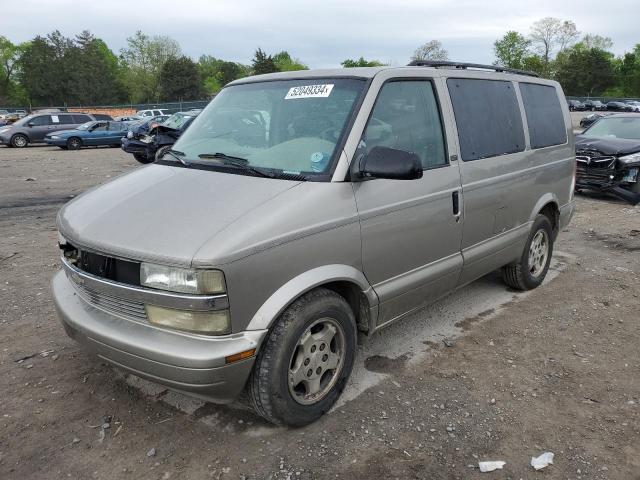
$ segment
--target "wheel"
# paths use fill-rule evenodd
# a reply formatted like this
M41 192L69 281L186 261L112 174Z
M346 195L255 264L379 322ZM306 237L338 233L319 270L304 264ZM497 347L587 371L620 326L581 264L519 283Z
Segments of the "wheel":
M294 426L303 426L316 420L330 409L344 388L353 366L356 347L356 331L354 315L345 298L330 290L322 288L312 291L299 298L279 317L259 351L247 388L248 397L255 411L265 419L276 424Z
M82 146L82 141L80 138L76 137L72 137L68 139L66 143L69 150L77 150L81 148Z
M139 162L145 164L151 163L155 160L153 159L149 159L145 153L133 153L134 158Z
M27 146L29 142L28 138L25 135L21 134L17 134L12 137L10 142L12 146L18 148L22 148Z
M544 215L538 214L535 220L530 234L521 257L518 261L512 264L505 266L502 271L505 283L511 287L520 290L529 290L538 287L544 279L548 271L553 251L553 239L552 226L550 220Z

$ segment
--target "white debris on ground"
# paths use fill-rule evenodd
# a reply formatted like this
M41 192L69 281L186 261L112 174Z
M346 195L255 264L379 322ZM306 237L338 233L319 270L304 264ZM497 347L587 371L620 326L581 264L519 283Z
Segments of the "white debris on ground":
M545 452L537 457L532 457L530 463L532 467L536 470L540 470L544 468L550 464L553 464L554 453L550 452Z
M506 463L505 461L482 461L478 463L478 464L480 471L484 473L489 472L500 469L502 469Z

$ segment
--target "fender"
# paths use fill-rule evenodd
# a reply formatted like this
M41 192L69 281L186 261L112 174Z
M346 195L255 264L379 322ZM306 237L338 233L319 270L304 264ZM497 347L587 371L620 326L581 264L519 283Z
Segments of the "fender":
M334 264L315 268L299 275L288 281L269 297L252 318L246 330L261 330L268 329L276 318L297 298L316 287L336 281L346 281L357 285L366 297L371 308L378 304L377 296L362 272L351 266L340 264Z

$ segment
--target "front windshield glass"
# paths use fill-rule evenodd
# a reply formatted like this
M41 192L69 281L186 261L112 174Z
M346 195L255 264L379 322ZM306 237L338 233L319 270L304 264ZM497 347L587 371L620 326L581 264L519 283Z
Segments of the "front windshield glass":
M87 122L77 127L78 130L87 130L96 122L91 121L89 122Z
M596 122L593 126L586 130L582 135L586 137L610 137L640 140L640 118L624 117L612 117L610 118L602 118Z
M175 129L180 129L181 126L191 117L187 115L180 113L176 113L171 116L165 120L162 124L164 126Z
M185 160L214 164L219 163L221 158L210 158L215 154L244 158L250 167L303 175L317 175L329 172L337 144L358 97L363 90L366 81L358 79L315 79L270 81L231 86L222 90L184 133L175 145L175 149L184 153Z

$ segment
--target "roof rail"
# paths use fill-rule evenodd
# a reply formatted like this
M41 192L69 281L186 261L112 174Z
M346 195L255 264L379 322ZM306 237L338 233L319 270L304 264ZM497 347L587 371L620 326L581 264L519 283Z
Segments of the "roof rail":
M510 73L528 76L539 77L539 75L534 72L517 69L508 68L500 66L458 62L433 60L413 60L407 66L433 67L434 68L445 67L457 69L477 69L490 70L502 73Z

